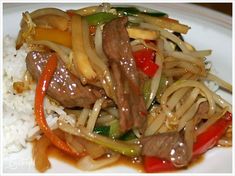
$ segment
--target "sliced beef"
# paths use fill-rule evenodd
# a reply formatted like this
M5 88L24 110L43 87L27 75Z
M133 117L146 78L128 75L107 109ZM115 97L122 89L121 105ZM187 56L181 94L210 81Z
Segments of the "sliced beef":
M141 139L141 143L143 146L142 151L142 155L149 156L156 156L156 157L170 161L177 167L182 167L187 165L191 158L189 157L191 157L189 153L188 148L182 136L177 132L169 132L167 133L161 133L154 135L145 137Z
M90 86L84 86L80 83L79 79L69 72L65 65L61 59L59 59L58 62L57 68L50 83L47 93L49 96L56 100L63 106L68 108L77 107L85 107L87 108L91 106L96 100L102 96L101 90L97 88ZM33 52L28 53L28 54L26 58L26 65L28 70L31 74L35 80L38 80L46 64L51 53L33 51Z
M127 17L124 17L115 19L108 23L104 26L102 35L103 41L103 48L104 52L108 59L115 82L115 90L117 98L117 105L119 110L120 122L120 126L122 131L126 131L134 127L144 130L146 119L145 117L147 113L143 97L140 90L139 85L138 71L137 70L135 61L132 54L128 33L125 26L127 22Z
M204 117L207 117L208 115L209 107L209 103L207 102L204 102L200 103L200 104L194 118L200 118L200 119Z

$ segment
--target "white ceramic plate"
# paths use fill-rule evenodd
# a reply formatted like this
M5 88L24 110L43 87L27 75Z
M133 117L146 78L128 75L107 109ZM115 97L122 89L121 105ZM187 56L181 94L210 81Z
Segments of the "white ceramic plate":
M225 80L231 83L232 81L232 21L231 17L206 9L197 7L197 6L186 4L159 4L136 4L139 6L143 6L160 10L168 13L170 17L178 19L192 28L184 39L193 45L198 49L212 49L213 52L212 56L208 57L212 62L217 74ZM177 171L176 173L232 173L232 148L215 148L206 153L203 161L186 170ZM84 7L91 4L24 4L3 4L3 31L4 35L16 36L19 29L19 24L21 17L21 13L26 10L30 11L42 7L58 7L62 9L74 9ZM3 159L3 173L33 173L37 172L34 168L31 155L31 150L30 146L28 148L18 153L13 154ZM50 159L52 168L47 171L47 173L78 173L82 172L76 168L55 159ZM137 173L137 170L124 166L116 166L96 171L96 173ZM218 92L230 102L232 102L232 96L224 92L220 91Z

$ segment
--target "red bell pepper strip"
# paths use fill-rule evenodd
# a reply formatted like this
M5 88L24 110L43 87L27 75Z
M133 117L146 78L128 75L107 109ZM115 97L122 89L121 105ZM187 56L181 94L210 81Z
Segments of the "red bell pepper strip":
M146 48L133 52L133 55L135 59L137 67L143 72L147 75L151 77L153 77L157 70L159 66L158 65L154 63L155 56L155 52L151 49L147 48Z
M232 114L228 112L224 115L224 116L217 121L204 132L198 135L197 138L196 143L194 143L193 150L193 155L192 157L194 158L204 153L211 148L217 144L218 140L222 137L225 132L227 128L232 122ZM173 164L171 161L168 161L160 159L156 157L145 156L144 159L144 167L146 171L147 172L151 173L152 172L161 172L175 170L177 169Z
M80 157L82 154L76 152L71 149L68 145L52 132L46 121L44 113L43 101L46 93L46 91L50 83L50 81L52 77L57 66L57 57L54 53L49 59L38 81L37 88L36 86L35 103L35 111L36 121L42 131L46 136L55 146L69 154L75 157Z
M157 172L161 172L175 170L176 168L171 161L163 160L153 156L145 156L144 159L144 168L146 172L150 173Z
M66 11L67 14L70 18L75 15L75 12L71 11L73 10L70 10Z
M89 25L89 31L90 35L95 35L96 31L96 26L92 25Z
M219 140L223 135L225 132L227 128L232 122L232 114L228 112L223 116L225 117L221 118L215 122L215 124L209 127L205 132L198 135L197 138L197 139L193 146L193 155L194 157L200 155L204 153L209 149L216 145Z

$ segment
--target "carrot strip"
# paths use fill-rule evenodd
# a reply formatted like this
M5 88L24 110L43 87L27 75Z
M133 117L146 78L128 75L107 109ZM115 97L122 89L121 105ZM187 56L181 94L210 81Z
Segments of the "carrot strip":
M43 102L46 92L47 89L50 83L50 81L52 77L57 66L57 57L54 53L49 59L47 64L44 69L40 77L36 88L35 101L35 111L36 121L40 128L44 133L47 138L57 147L63 151L75 157L79 157L83 155L85 153L78 153L74 151L62 140L52 132L46 121L44 111Z

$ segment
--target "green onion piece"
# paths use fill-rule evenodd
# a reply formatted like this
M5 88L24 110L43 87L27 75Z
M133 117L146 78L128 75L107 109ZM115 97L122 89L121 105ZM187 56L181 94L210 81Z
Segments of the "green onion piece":
M113 120L110 124L109 138L110 137L115 139L121 136L122 134L121 130L120 132L120 128L119 121L117 120Z
M133 7L115 7L115 8L118 13L118 14L126 16L134 16L140 13L140 12L137 8Z
M110 130L110 126L97 126L99 127L95 127L93 131L94 132L101 135L105 136L109 136Z
M137 138L133 131L131 130L129 130L129 131L122 135L119 139L122 140L126 141L130 140L135 139Z
M155 17L163 17L167 16L167 14L163 12L158 12L154 13L148 12L141 12L141 14L143 14Z
M167 80L166 76L162 74L161 77L158 89L156 95L156 99L158 103L160 103L161 97L163 93L167 87L168 80Z
M106 23L116 18L117 18L117 16L111 13L101 12L96 13L91 15L89 15L85 17L89 25L97 25L101 24Z
M112 138L107 137L94 133L89 132L87 129L81 126L77 127L78 128L74 127L62 120L58 120L57 122L59 129L73 135L81 137L86 139L97 144L99 144L112 150L116 152L118 152L124 155L133 157L138 156L140 155L141 151L141 146L137 144L130 144L124 141L111 139Z
M137 16L139 14L143 14L151 16L158 17L168 16L167 14L163 12L157 11L151 9L152 12L142 11L135 7L114 7L118 13L119 15L130 16Z
M148 101L150 96L151 90L151 79L148 80L144 83L142 91L143 93L145 103L146 105Z

